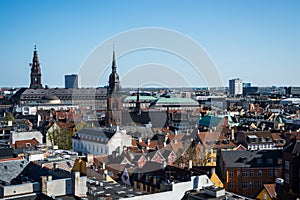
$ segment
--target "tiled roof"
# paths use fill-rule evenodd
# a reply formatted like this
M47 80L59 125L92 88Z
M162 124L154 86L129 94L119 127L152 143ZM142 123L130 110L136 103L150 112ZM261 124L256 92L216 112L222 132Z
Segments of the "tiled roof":
M20 140L15 142L15 148L21 148L34 147L34 146L39 144L39 142L34 138L30 140ZM30 144L30 146L27 145Z
M273 184L265 184L263 185L266 190L271 198L272 199L276 199L277 195L276 196L275 186L277 185Z
M286 152L293 154L299 154L300 152L300 140L295 140L289 144L285 147L283 151Z
M141 96L140 94L139 98L141 102L149 101L153 101L157 99L158 98L156 98L152 96ZM127 96L124 100L124 102L136 102L137 98L137 96Z
M29 163L29 161L22 159L24 160L12 160L8 161L0 162L0 172L1 170L0 180L5 182L9 183L21 173Z
M105 88L81 88L75 89L71 88L65 89L67 88L51 88L47 89L26 89L21 95L20 99L23 100L41 100L43 96L52 95L58 96L57 97L61 100L83 99L92 99L90 100L97 99L106 99L107 93L107 89Z
M56 168L61 169L66 171L71 172L72 169L75 162L76 161L70 160L62 160L64 161L55 162L51 162L43 163L42 166L52 170L53 168L54 170L54 166L55 164Z
M188 98L180 98L175 97L171 98L159 98L156 103L156 105L168 105L172 104L172 105L176 104L181 105L186 105L199 106L199 103L196 101L192 99Z
M275 150L255 151L249 151L239 150L241 151L233 150L222 150L220 154L225 164L225 167L261 167L259 168L268 167L277 167L279 166L278 161L278 159L282 158L282 154L281 150ZM271 163L268 162L268 159L272 159Z
M207 149L212 149L210 148L218 149L222 149L233 148L237 146L225 136L223 135L219 132L200 132L198 135L200 139L203 146Z
M82 130L78 131L76 137L75 135L74 139L81 139L81 140L97 142L105 144L113 137L114 134L115 133L101 128L83 128Z

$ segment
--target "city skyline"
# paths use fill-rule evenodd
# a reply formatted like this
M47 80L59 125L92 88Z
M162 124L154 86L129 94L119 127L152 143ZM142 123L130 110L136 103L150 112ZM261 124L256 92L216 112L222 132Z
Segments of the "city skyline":
M299 50L299 25L300 14L297 12L300 6L300 2L294 1L283 2L277 1L253 1L249 2L229 1L194 1L182 2L166 1L162 2L156 1L146 2L130 1L126 4L118 2L110 2L92 1L87 4L82 1L69 2L49 1L38 2L34 1L19 2L15 1L1 1L1 18L0 23L2 27L1 35L2 51L0 64L5 73L1 73L1 86L28 87L30 70L29 65L32 59L33 45L37 44L43 77L42 83L51 87L64 87L64 75L78 73L82 64L96 46L112 36L133 29L147 27L157 27L177 31L191 38L204 48L215 64L223 80L224 86L228 86L228 80L237 77L258 86L300 86L300 81L297 77L299 58L297 54ZM118 58L117 65L121 77L136 66L146 65L150 62L157 63L173 68L178 71L188 65L179 59L167 53L147 50L143 52L134 52L125 56ZM206 86L203 82L191 79L191 86ZM93 87L107 85L106 79ZM111 58L112 49L107 49L107 57ZM116 51L118 55L118 48L123 48L116 44Z

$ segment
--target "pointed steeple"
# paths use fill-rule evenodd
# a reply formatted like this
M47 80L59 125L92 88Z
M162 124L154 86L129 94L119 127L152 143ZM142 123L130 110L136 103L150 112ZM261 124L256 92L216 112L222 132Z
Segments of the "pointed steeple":
M35 69L38 69L40 64L39 62L37 50L36 45L34 45L34 53L33 57L32 64L31 66Z
M35 88L33 89L42 88L41 79L41 70L39 61L38 56L36 45L34 45L34 49L32 63L30 63L31 70L30 79L30 88Z
M137 98L136 103L136 112L138 115L141 114L141 106L140 99L140 95L139 86L137 89L137 95L136 93L137 97L136 100Z
M117 69L116 65L115 52L115 48L113 44L113 53L112 66L112 73L116 73L116 67Z
M116 61L115 54L115 49L113 45L113 53L112 64L111 68L112 66L112 71L109 77L109 81L108 94L110 95L114 93L118 93L120 89L120 85L119 76L117 73Z

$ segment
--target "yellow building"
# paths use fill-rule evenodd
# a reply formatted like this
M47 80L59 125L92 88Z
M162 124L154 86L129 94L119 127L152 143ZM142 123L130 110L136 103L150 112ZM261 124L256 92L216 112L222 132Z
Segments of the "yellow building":
M264 184L263 187L259 193L256 197L256 199L263 200L270 200L277 199L276 196L275 188L275 184Z

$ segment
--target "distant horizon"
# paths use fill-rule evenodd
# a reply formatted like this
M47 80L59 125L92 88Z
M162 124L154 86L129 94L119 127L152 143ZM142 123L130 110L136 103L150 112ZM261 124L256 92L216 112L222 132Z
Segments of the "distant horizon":
M121 81L121 88L124 89L138 89L136 88L144 89L142 88L149 89L156 89L154 88L161 89L166 89L170 88L179 89L183 89L204 88L209 88L205 86L198 86L182 87L178 86L170 87L157 87L153 86L141 87L136 86L136 87L127 86L123 86ZM261 87L259 88L268 87L284 88L287 87L300 87L300 86L288 85L282 86L284 85L271 85L273 86L267 85L260 86L256 85L251 85L251 87ZM29 88L29 84L28 86L0 86L1 89L16 89L25 88ZM46 84L44 85L43 83L43 87L45 90L45 86L48 86L49 89L62 88L66 88L63 86L50 86ZM79 89L82 88L104 88L108 86L106 85L102 85L104 86L88 87L79 87ZM212 88L229 88L229 86L216 86L214 87L209 87ZM73 88L68 88L71 89Z

